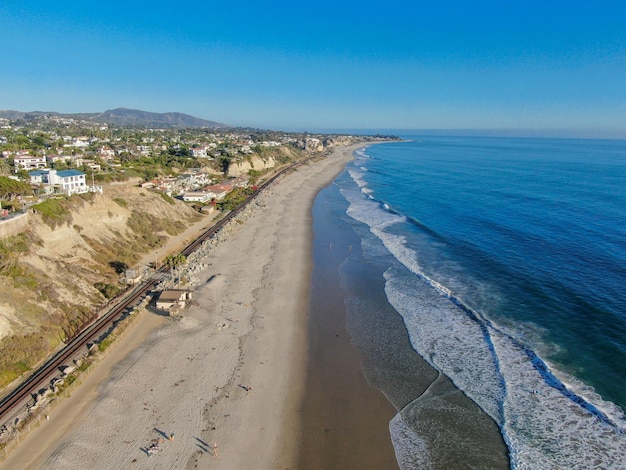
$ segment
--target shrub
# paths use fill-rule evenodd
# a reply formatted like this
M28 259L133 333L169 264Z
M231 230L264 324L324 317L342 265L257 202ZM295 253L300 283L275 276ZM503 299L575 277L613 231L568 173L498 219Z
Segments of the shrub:
M23 274L23 270L19 267L19 257L21 253L26 253L29 251L28 238L24 232L20 234L0 239L0 275L10 276L14 278Z
M100 282L94 284L94 286L97 290L101 292L104 297L108 299L112 299L118 295L120 291L119 287L114 285Z
M126 208L128 204L127 201L122 198L114 198L113 201L117 203L119 205L124 208Z
M43 335L36 333L30 333L23 335L14 335L0 339L0 350L3 352L0 356L0 388L2 388L32 368L48 351L48 342Z
M108 336L108 337L101 341L98 345L98 349L100 352L104 352L112 343L113 342L113 338L110 337L112 336Z
M170 196L168 194L161 192L159 192L159 193L164 200L170 204L174 205L176 201Z
M65 223L69 223L72 219L71 213L68 208L67 198L59 199L50 198L43 202L32 206L35 211L41 215L43 221L53 229Z

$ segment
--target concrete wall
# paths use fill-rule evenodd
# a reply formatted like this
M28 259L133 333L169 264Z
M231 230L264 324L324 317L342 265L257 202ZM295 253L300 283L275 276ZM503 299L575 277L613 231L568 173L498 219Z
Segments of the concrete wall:
M0 219L0 238L3 238L20 233L26 230L28 226L28 212L20 215L6 219Z

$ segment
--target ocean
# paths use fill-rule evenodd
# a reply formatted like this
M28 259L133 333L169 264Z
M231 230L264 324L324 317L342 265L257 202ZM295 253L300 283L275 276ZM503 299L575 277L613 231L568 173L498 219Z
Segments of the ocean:
M327 240L317 232L315 250L342 250L346 257L339 268L347 315L347 328L363 359L363 371L369 383L379 389L398 411L389 428L400 468L626 468L626 285L626 141L487 137L403 136L405 141L376 144L357 150L355 159L335 181L318 195L313 211L315 226L334 224L351 228L341 239Z

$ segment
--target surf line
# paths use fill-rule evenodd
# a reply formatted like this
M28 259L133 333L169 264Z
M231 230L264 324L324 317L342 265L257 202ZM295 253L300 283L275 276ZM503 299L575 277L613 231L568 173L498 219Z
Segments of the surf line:
M481 318L473 311L450 293L444 293L453 303L467 314L470 319L479 323L481 329L484 329L484 334L488 336L487 326L505 336L525 353L530 360L533 366L544 380L546 384L558 391L565 397L593 415L601 422L610 426L621 433L623 430L603 412L597 407L566 387L564 383L557 378L550 370L546 363L530 348L522 344L516 339L507 333L502 331L495 327L491 321ZM493 352L498 365L497 356L490 340L488 345Z
M548 385L554 388L567 398L596 417L599 421L612 427L621 433L625 432L619 426L597 407L580 396L568 389L549 369L545 362L533 351L529 348L518 343L518 345L526 354L535 368Z
M530 360L533 366L544 380L546 384L558 391L565 397L594 416L601 422L610 426L620 433L625 432L614 421L597 407L566 387L564 383L557 378L550 370L546 363L530 348L522 344L516 339L509 334L499 329L489 320L483 317L466 305L448 289L422 273L414 273L421 278L465 313L472 321L477 322L483 333L484 337L493 356L497 367L499 368L499 361L488 332L488 328L490 328L507 338L524 352ZM501 379L501 385L506 396L506 384L498 368L498 374ZM502 412L503 403L499 403L499 407Z

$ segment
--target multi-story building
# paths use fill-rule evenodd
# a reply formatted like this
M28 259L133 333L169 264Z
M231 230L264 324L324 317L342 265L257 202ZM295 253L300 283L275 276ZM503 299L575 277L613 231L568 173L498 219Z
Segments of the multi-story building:
M92 190L86 183L85 178L85 174L77 170L65 170L59 171L52 169L47 169L43 170L37 170L30 173L31 183L36 184L41 184L54 186L58 192L63 193L69 196L76 194L85 193ZM100 187L99 192L102 192Z
M14 165L16 171L21 170L29 170L41 168L46 168L46 160L45 156L16 155L14 158Z

